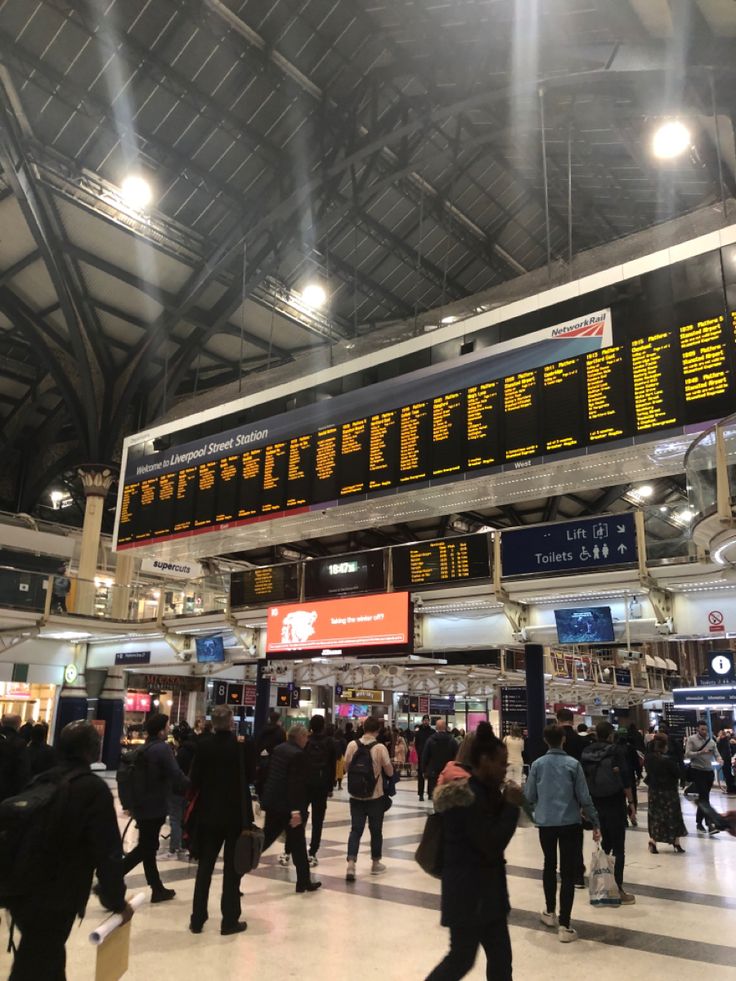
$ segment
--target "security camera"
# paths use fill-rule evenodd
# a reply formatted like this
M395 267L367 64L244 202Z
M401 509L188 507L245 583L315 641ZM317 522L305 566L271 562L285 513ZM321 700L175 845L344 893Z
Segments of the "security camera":
M528 639L527 630L524 628L519 631L513 633L513 638L516 643L526 643Z

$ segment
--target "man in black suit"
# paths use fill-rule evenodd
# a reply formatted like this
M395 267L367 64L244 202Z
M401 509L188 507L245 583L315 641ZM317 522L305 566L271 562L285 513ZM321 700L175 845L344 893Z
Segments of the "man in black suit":
M241 921L240 878L233 867L235 846L245 824L251 824L253 818L250 784L255 776L255 751L252 743L239 744L232 727L233 713L227 705L219 705L212 712L213 737L198 742L191 770L191 791L198 795L196 810L197 822L195 848L199 859L195 885L190 926L191 933L200 934L208 917L208 901L212 875L218 855L224 844L224 862L221 907L221 935L230 935L245 931L248 923Z

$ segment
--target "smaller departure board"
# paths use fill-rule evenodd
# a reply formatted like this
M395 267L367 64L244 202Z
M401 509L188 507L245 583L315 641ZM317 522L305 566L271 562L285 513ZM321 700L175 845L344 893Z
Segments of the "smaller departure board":
M397 469L397 451L399 436L399 418L396 410L374 414L370 419L368 491L372 491L384 489L395 486Z
M542 368L542 429L545 443L543 450L547 453L578 448L583 442L583 425L580 395L581 391L580 378L582 370L582 359L577 357L556 362Z
M288 445L286 441L279 441L265 447L264 454L261 510L264 514L283 510L285 504L287 475L288 471Z
M677 424L679 415L678 408L678 392L676 383L678 368L674 335L672 331L664 331L634 340L631 347L631 366L633 381L634 420L637 434Z
M315 433L314 464L312 478L312 496L313 502L328 502L336 499L338 495L338 484L337 467L339 431L337 426L332 426Z
M123 544L133 541L137 520L140 496L140 482L125 484L123 489L118 534L118 543Z
M230 588L230 603L231 609L243 607L268 605L274 602L298 600L299 592L298 563L255 568L232 573Z
M400 431L398 480L401 485L428 479L431 471L430 456L432 414L430 401L422 401L405 406L400 409Z
M384 552L380 549L366 552L308 560L304 566L304 599L307 600L362 593L381 592L385 590Z
M436 477L460 473L464 468L466 454L465 435L467 425L466 396L465 391L456 391L433 399L432 405L432 475Z
M239 466L240 472L240 482L238 504L238 516L241 520L253 517L259 513L262 494L264 451L263 447L245 451L241 454Z
M684 424L702 422L704 415L711 419L719 419L729 414L733 409L733 397L731 389L734 368L729 359L728 330L725 315L683 326L679 333L681 356L681 369L684 388Z
M338 468L338 472L340 476L339 487L339 493L341 497L365 492L367 480L367 453L369 433L368 419L362 418L351 422L343 424L340 428L340 442Z
M402 589L424 586L436 586L489 578L491 571L490 549L488 534L480 534L423 542L405 546L396 546L391 549L391 557L394 589Z
M623 437L628 430L628 358L623 346L613 346L585 355L586 373L587 441L593 444Z
M504 377L503 398L505 453L505 458L510 461L535 455L539 450L538 382L540 373L536 370L531 370Z
M469 469L494 465L501 462L500 436L501 428L500 399L503 383L499 380L492 380L485 383L468 387L466 399L467 426L466 433L467 465Z
M303 507L308 503L310 496L311 474L313 463L313 435L305 435L290 439L288 446L287 481L286 486L286 508Z

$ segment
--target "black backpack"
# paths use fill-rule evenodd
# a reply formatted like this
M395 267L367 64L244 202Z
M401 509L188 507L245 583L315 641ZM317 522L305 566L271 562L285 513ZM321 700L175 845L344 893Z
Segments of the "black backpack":
M590 745L583 750L581 761L590 792L593 798L603 798L613 796L623 791L623 781L619 773L614 772L615 760L615 753L613 745L597 742Z
M70 770L66 775L55 769L41 774L21 793L0 802L0 906L7 907L20 898L37 894L56 877L69 831L64 824L64 815L72 781L90 771L86 769Z
M325 738L315 739L311 736L305 747L308 762L307 785L310 789L330 788L335 777L329 774L329 760Z
M347 784L349 796L359 798L367 799L372 797L378 780L375 776L371 751L377 745L377 741L367 744L357 740L355 753L351 760L347 773Z
M149 780L149 764L146 751L148 747L144 746L137 749L131 750L121 755L116 778L119 799L123 809L132 813L142 804L147 792Z

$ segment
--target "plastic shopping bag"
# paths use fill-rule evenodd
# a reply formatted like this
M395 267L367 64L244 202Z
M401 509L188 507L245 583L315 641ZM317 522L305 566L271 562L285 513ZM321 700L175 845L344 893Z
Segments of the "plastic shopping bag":
M590 903L594 906L620 906L621 902L619 891L613 874L614 864L614 857L606 854L598 844L593 853L589 873L589 881Z

